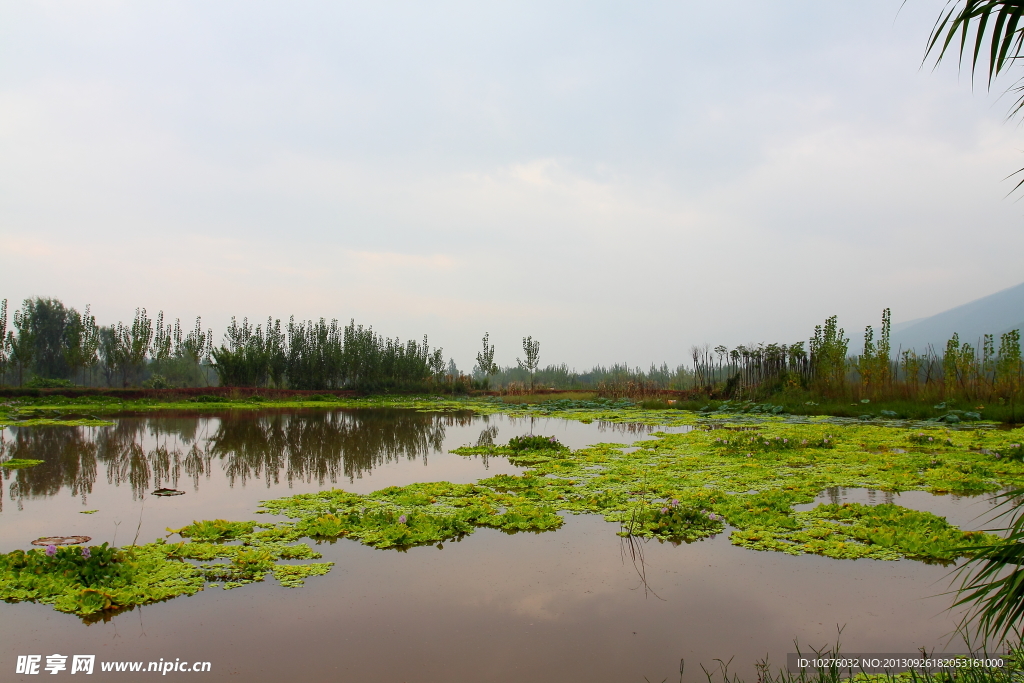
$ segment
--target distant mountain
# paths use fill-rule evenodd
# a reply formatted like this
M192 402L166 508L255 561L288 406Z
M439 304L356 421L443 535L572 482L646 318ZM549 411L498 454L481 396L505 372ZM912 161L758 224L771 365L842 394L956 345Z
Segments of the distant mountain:
M995 334L998 347L998 335L1016 329L1024 330L1024 283L1015 286L926 318L894 324L891 336L892 350L913 348L920 352L926 351L929 345L933 345L936 351L941 352L954 332L959 334L960 341L975 344L986 334Z

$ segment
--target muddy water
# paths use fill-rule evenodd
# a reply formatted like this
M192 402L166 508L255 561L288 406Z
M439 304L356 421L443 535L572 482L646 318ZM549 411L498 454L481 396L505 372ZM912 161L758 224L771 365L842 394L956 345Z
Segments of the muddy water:
M96 654L98 661L211 661L203 680L285 681L609 681L678 680L679 659L687 660L686 680L705 681L698 665L735 657L731 670L753 679L753 663L766 656L781 664L797 638L802 646L820 647L834 641L839 626L847 652L910 652L922 647L957 651L961 644L947 641L955 619L946 612L949 569L912 562L846 561L755 552L730 546L726 536L690 545L642 543L640 565L611 524L592 516L570 516L562 529L552 533L511 535L483 528L459 543L400 552L375 550L347 541L317 546L335 569L297 589L283 589L271 581L228 591L217 589L132 611L91 626L39 604L0 604L0 680L13 680L17 654ZM114 428L11 428L2 433L5 456L44 459L44 466L5 474L0 522L0 549L25 548L37 536L84 534L101 541L146 541L197 518L250 519L259 500L334 486L360 492L419 481L444 480L465 482L516 469L502 459L465 458L447 453L449 448L528 433L553 434L572 447L599 442L631 443L644 435L645 429L544 419L535 421L392 411L335 411L121 419ZM943 514L964 527L977 527L989 501L905 492L892 502ZM821 501L888 502L884 493L839 490L822 492ZM95 680L151 678L157 674L97 673ZM149 494L160 485L187 491L182 497L156 498Z

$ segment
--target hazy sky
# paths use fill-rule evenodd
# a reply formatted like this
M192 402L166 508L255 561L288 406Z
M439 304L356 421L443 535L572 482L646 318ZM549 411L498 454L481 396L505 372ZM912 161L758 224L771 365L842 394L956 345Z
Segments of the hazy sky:
M1024 203L1005 198L1013 183L1002 179L1024 164L1024 130L1005 118L1009 102L949 64L921 67L926 38L945 0L778 1L390 2L148 2L142 1L38 2L0 0L0 299L53 295L80 309L89 303L102 324L130 319L137 305L221 330L230 316L354 318L390 336L428 336L465 370L488 330L502 364L513 363L525 334L541 340L541 363L683 362L691 344L804 340L825 317L836 313L854 341L889 305L897 322L938 312L1024 280Z

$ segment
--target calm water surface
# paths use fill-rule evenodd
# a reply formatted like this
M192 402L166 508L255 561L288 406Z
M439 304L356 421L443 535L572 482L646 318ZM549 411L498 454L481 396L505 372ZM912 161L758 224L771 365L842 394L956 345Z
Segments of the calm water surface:
M203 680L284 681L610 681L677 680L680 657L687 659L687 680L705 681L698 664L735 656L731 670L753 679L753 663L766 656L781 664L797 638L803 647L834 643L838 626L847 652L912 652L921 647L956 651L962 644L948 638L956 618L946 613L949 569L914 562L846 561L751 551L730 546L726 536L682 547L654 542L642 544L643 564L639 568L613 526L594 516L569 516L563 529L543 534L507 534L483 528L460 542L399 552L376 550L345 540L316 547L335 566L329 575L308 580L304 589L281 589L273 580L229 591L217 589L128 612L91 626L39 604L0 604L0 680L18 680L13 667L17 654L96 654L99 660L206 659L214 669ZM218 414L124 418L108 428L9 428L1 432L3 456L44 459L45 465L4 474L0 513L0 551L25 548L38 536L84 534L99 542L149 541L197 518L252 519L259 500L334 487L363 492L420 481L472 482L490 475L520 471L500 458L467 458L447 453L450 448L490 440L499 443L524 433L553 434L572 448L598 442L631 443L651 432L650 428L544 419L531 420L390 410L222 413ZM941 514L965 528L981 528L991 501L911 492L896 496L860 490L823 491L819 501L892 502ZM149 493L161 485L187 491L182 497L158 498ZM95 680L126 680L134 675L95 672Z

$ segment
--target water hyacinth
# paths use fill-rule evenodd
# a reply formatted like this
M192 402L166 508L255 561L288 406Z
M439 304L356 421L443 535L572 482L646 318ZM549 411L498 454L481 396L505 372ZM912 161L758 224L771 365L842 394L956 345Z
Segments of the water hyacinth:
M51 544L51 545L46 546L45 553L47 556L52 557L56 554L57 550L56 546Z
M83 547L81 550L81 556L85 559L89 559L91 556L91 551L89 547Z
M406 515L402 514L398 519L399 524L406 524L407 520Z
M668 513L668 509L666 506L665 508L661 508L660 512L662 513L660 514L666 514Z

